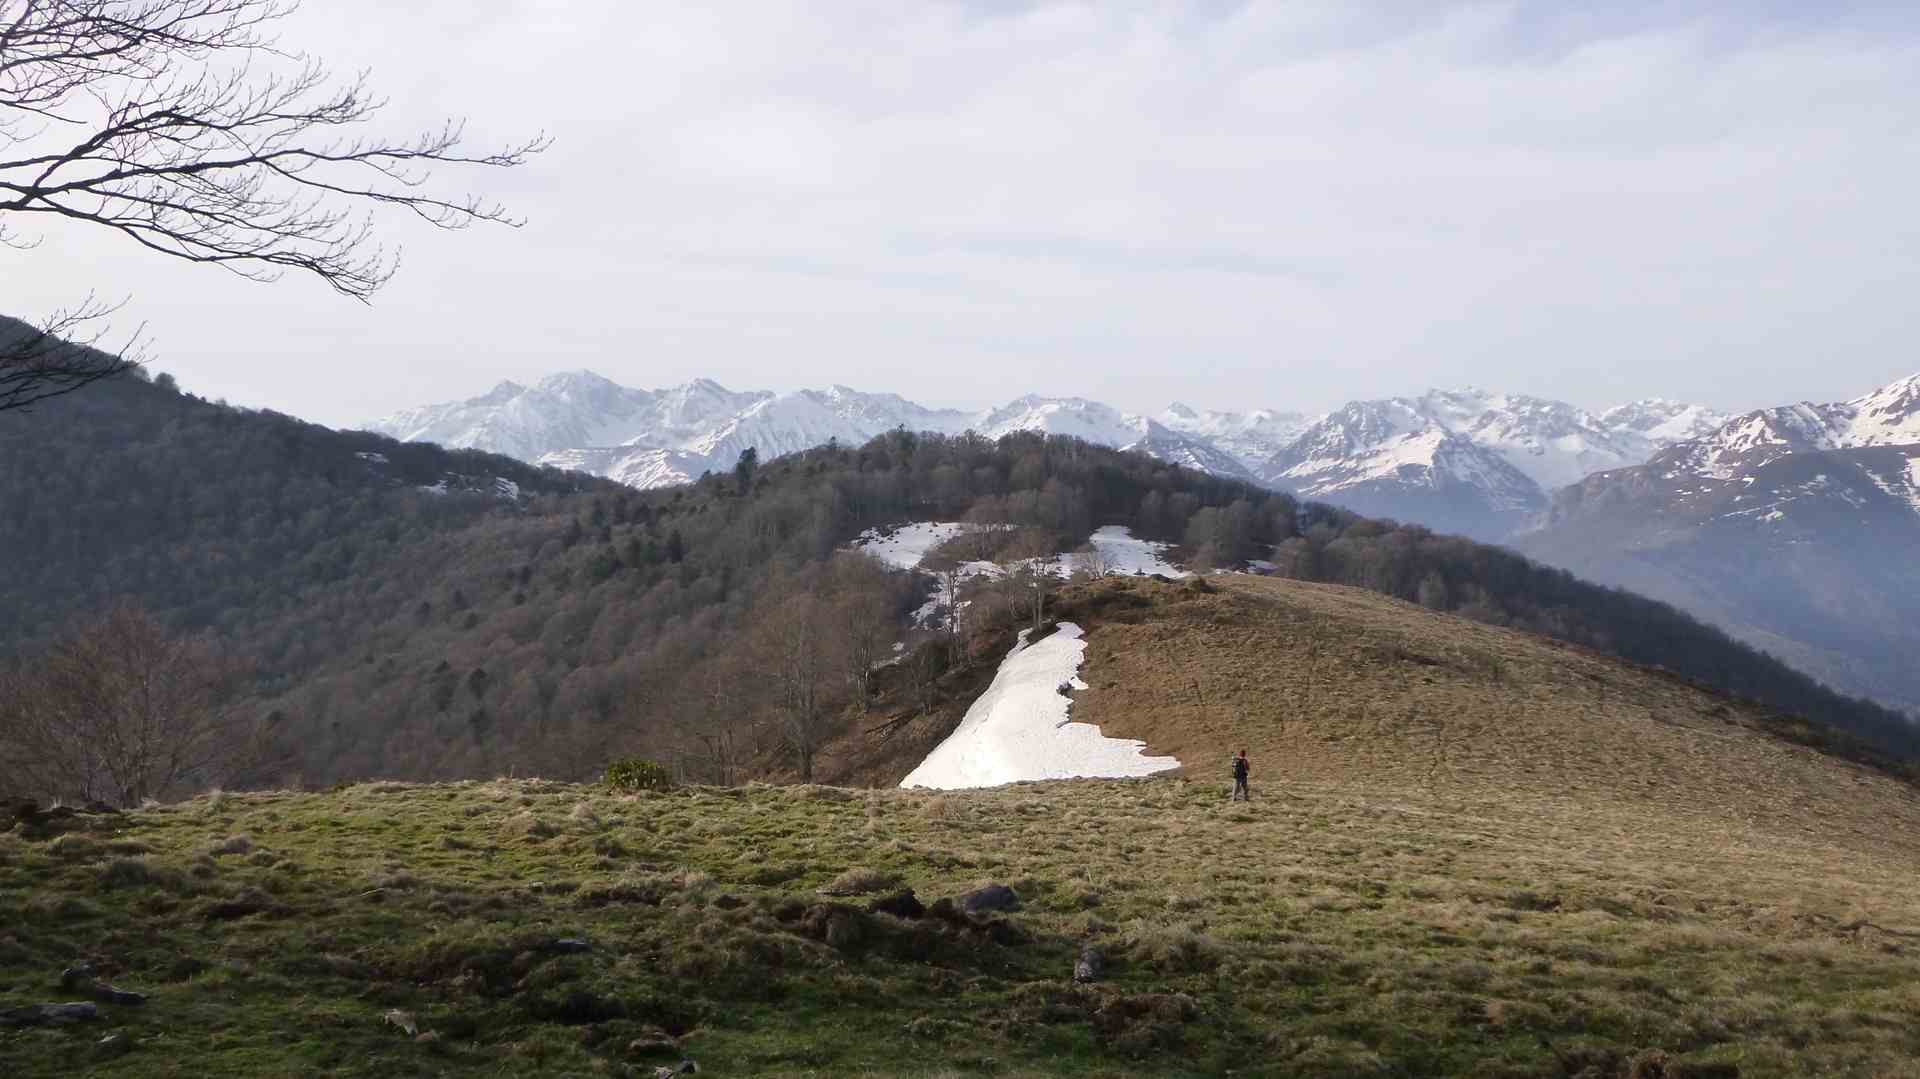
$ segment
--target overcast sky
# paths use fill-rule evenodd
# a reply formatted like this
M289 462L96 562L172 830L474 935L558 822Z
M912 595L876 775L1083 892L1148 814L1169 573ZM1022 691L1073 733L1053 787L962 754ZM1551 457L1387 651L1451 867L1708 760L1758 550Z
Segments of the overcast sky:
M515 173L442 173L443 188L499 195L528 224L449 234L386 218L383 235L406 253L400 275L366 307L304 279L261 285L36 221L38 250L0 253L6 312L30 318L88 291L131 298L122 323L145 322L161 368L195 392L341 425L579 366L647 388L708 376L737 389L847 385L948 405L992 404L1026 392L1091 396L1122 407L1329 408L1345 400L1465 384L1557 397L1595 408L1654 394L1732 407L1849 397L1920 368L1920 17L1909 4L1651 2L1595 4L980 2L632 3L627 0L324 0L287 23L282 39L347 71L365 68L392 101L381 127L398 133L463 114L482 143L547 130L554 149Z

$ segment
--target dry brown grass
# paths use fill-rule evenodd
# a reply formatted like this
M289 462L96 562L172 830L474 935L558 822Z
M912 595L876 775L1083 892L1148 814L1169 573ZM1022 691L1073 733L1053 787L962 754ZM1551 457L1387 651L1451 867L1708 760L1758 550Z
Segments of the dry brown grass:
M1540 636L1482 625L1357 589L1257 577L1222 576L1211 594L1143 579L1108 581L1063 595L1062 614L1088 627L1087 690L1076 694L1073 715L1112 736L1143 739L1151 753L1178 756L1188 777L1229 784L1229 755L1250 749L1255 797L1282 798L1304 783L1375 792L1413 791L1491 810L1541 812L1583 832L1606 820L1630 834L1655 833L1674 820L1691 832L1720 832L1704 853L1746 843L1782 843L1912 860L1920 853L1920 803L1912 787L1881 773L1768 735L1754 709L1666 676Z

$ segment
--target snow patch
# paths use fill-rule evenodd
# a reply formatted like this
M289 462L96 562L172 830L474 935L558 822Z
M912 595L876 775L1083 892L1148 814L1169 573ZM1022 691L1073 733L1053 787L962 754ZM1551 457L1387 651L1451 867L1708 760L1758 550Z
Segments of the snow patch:
M1108 525L1097 529L1090 538L1090 545L1098 552L1110 575L1156 574L1177 578L1189 576L1188 572L1175 566L1165 559L1166 544L1134 537L1126 526Z
M1024 629L987 690L974 702L957 728L900 784L902 788L963 789L1045 779L1143 776L1179 767L1177 758L1145 756L1143 741L1104 737L1096 725L1073 722L1069 716L1070 701L1061 688L1086 689L1077 676L1086 648L1081 626L1062 621L1051 635L1031 645Z
M855 541L855 547L895 568L911 570L917 568L933 549L961 534L966 526L956 523L919 522L900 526L890 531L870 528Z

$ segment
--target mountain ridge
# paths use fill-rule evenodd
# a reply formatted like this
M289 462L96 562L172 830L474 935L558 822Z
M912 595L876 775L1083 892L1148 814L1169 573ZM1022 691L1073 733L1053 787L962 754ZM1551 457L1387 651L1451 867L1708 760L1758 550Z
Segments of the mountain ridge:
M1670 601L1836 685L1911 710L1920 708L1920 680L1909 659L1920 646L1920 576L1907 553L1920 546L1920 376L1915 374L1841 403L1799 403L1747 411L1701 437L1671 445L1641 465L1603 472L1556 492L1542 527L1513 541L1526 554L1597 580Z
M1648 398L1606 411L1607 420L1561 401L1475 390L1430 390L1420 397L1355 402L1324 416L1262 408L1244 412L1198 409L1178 401L1155 413L1134 413L1083 397L1025 394L999 406L970 410L927 407L891 392L864 392L838 383L822 390L735 392L707 378L653 390L629 390L588 371L550 375L527 387L507 381L481 397L408 409L371 423L368 429L399 438L492 449L539 463L584 469L641 488L687 482L707 471L727 471L749 447L765 458L835 441L854 444L895 428L955 435L969 430L990 438L1021 430L1070 435L1103 445L1136 450L1206 471L1341 502L1353 484L1336 476L1299 476L1297 463L1274 465L1341 410L1409 407L1465 442L1444 447L1450 466L1434 472L1438 442L1412 462L1427 470L1400 480L1437 504L1459 499L1543 510L1548 486L1640 460L1719 415L1704 407ZM1474 535L1489 536L1522 520L1504 511L1471 509L1455 514ZM1394 500L1375 491L1353 491L1354 507L1397 509ZM1484 459L1489 454L1503 458L1506 468Z

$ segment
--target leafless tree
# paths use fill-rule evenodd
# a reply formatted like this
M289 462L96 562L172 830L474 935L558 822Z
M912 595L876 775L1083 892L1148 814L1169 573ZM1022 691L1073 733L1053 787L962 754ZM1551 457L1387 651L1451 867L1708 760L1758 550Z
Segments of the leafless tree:
M1075 574L1099 580L1113 573L1113 564L1104 551L1095 544L1089 543L1073 553L1070 559L1070 564Z
M502 207L474 196L442 196L425 189L433 165L515 166L547 146L544 136L486 150L469 150L460 120L398 140L358 133L385 106L361 77L337 81L319 61L282 48L270 32L295 9L294 0L0 0L0 243L21 252L36 245L18 230L29 214L97 226L151 250L266 281L290 270L312 274L343 295L365 301L391 277L399 260L373 237L373 208L403 209L439 228L459 229L480 221L517 224ZM99 357L84 350L52 348L43 340L0 346L0 410L24 406L107 377ZM56 315L40 330L59 337L63 319Z
M866 712L875 668L885 658L896 631L892 618L892 599L895 589L892 575L881 562L864 554L850 553L835 556L830 569L831 602L829 611L832 627L841 640L840 654L847 682L862 713Z
M262 727L233 704L244 670L207 639L173 635L138 608L122 602L55 644L44 656L12 666L0 687L0 753L37 795L133 806L148 798L167 798L210 784L241 785L259 781L286 756Z
M769 701L785 744L799 765L803 782L812 783L816 755L828 736L832 716L828 701L828 681L837 671L830 649L833 638L823 631L828 623L824 601L810 590L794 588L768 607L768 615L757 625L758 663L766 675Z
M1045 529L1023 528L1005 549L1001 563L1009 589L1009 605L1017 612L1023 611L1029 616L1032 630L1037 635L1043 622L1046 599L1055 583L1056 544L1052 535Z
M746 665L738 654L730 649L706 660L680 684L675 719L682 771L721 786L734 786L739 780L751 742L746 736L750 723Z

